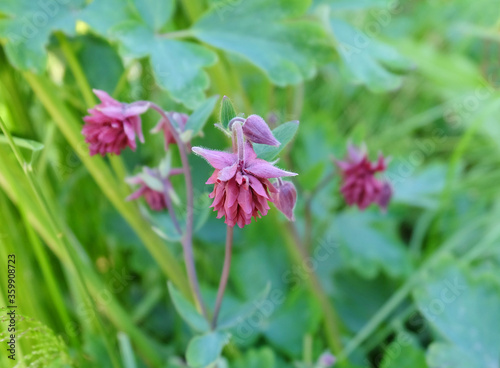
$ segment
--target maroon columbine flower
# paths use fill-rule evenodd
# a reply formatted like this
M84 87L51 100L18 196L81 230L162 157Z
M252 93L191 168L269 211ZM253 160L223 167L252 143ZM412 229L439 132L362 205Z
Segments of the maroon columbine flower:
M285 171L264 160L257 157L250 141L245 141L241 122L235 121L231 126L233 141L233 153L212 150L196 147L192 149L195 153L203 157L215 170L213 174L205 184L214 184L214 188L209 197L214 199L212 206L218 213L217 218L225 217L225 223L232 227L237 225L241 228L251 223L251 217L258 218L266 215L269 209L268 202L273 202L269 194L278 191L268 179L298 175L294 173Z
M112 98L105 92L94 88L94 92L102 102L93 108L88 110L90 115L84 117L85 125L83 126L82 133L85 137L85 142L90 144L89 148L91 156L97 154L103 156L107 153L111 153L120 154L122 150L128 147L135 151L136 147L136 134L140 141L144 143L144 137L142 132L140 115L149 109L149 103L140 101L129 104L120 102Z
M294 208L296 203L297 197L297 192L295 187L293 183L289 181L283 181L279 178L276 185L277 192L271 192L271 197L275 206L279 210L291 221L295 221L294 214Z
M164 120L166 119L161 119L155 127L151 131L151 133L157 133L163 130L165 141L165 148L167 151L169 144L175 144L176 142L170 128L170 125ZM183 132L186 124L189 118L188 114L175 112L171 112L166 114L170 118L170 123L174 125L177 130L179 134Z
M139 185L139 188L126 199L129 200L135 200L142 196L143 196L152 210L156 211L160 211L165 209L172 210L172 202L171 198L174 193L173 191L173 187L169 179L170 176L180 174L184 171L178 168L171 169L166 173L161 173L159 169L152 169L148 167L144 167L143 172L135 176L126 179L127 183L134 185Z
M348 205L357 205L362 211L373 203L377 204L385 211L392 195L391 185L388 182L380 180L375 177L375 173L385 171L387 167L386 159L380 153L377 162L370 162L364 148L360 149L350 144L348 147L348 155L346 161L336 161L337 166L342 170L342 184L341 191Z

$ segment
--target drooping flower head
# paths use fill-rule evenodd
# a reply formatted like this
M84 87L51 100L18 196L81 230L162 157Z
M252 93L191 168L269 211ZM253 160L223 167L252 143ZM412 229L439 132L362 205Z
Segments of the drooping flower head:
M171 131L170 125L164 120L166 119L161 119L155 127L151 131L151 133L157 133L163 130L165 142L165 149L167 150L170 144L175 144L176 142L173 135ZM175 112L171 112L166 114L169 117L170 121L180 135L183 131L184 132L186 124L190 116L184 113Z
M376 162L371 162L368 157L365 148L361 149L349 143L347 157L345 161L336 161L337 166L339 167L342 173L342 184L341 191L348 205L356 205L362 210L366 209L370 204L374 203L380 206L385 211L392 195L392 190L390 184L386 181L381 180L376 177L376 173L383 172L387 169L387 163L385 158L380 153Z
M109 96L106 92L94 89L94 92L102 102L87 111L91 114L83 118L85 124L82 129L82 133L85 137L85 142L90 144L89 147L91 156L97 154L104 156L108 153L120 154L122 150L128 147L135 151L136 147L136 135L142 143L144 139L141 127L141 120L140 115L149 109L149 103L140 101L129 104L120 102Z
M126 182L132 185L139 185L139 188L126 199L129 200L134 200L143 196L150 208L155 211L161 211L165 209L172 210L172 198L177 198L170 180L170 176L177 175L183 173L183 169L177 168L163 170L161 168L154 168L144 167L142 172L135 176L127 178Z
M298 175L278 168L271 163L257 157L251 142L278 145L270 130L263 120L254 119L245 130L242 120L246 124L245 119L235 118L229 125L233 143L233 152L225 152L206 149L199 147L193 147L193 151L204 158L216 170L205 184L214 184L214 188L209 197L214 199L211 207L218 212L217 218L225 217L225 223L232 227L237 225L241 228L251 223L251 217L258 218L266 215L270 207L268 202L272 202L271 194L279 191L268 179Z

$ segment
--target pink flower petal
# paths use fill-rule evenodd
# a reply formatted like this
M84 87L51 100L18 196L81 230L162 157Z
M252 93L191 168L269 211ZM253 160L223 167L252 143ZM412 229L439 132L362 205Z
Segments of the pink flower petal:
M221 170L227 166L231 166L237 159L236 155L231 153L220 151L206 149L199 147L193 147L192 151L198 155L203 157L210 165L216 169Z
M244 170L260 178L275 178L287 176L296 176L296 173L286 171L278 168L266 161L261 159L256 159L251 161L249 165L244 168Z
M221 170L220 170L219 174L217 178L220 181L227 181L234 177L236 173L236 171L238 167L238 163L236 161L233 165L229 166L226 167Z
M120 105L122 104L118 101L114 99L106 92L102 90L94 89L93 90L94 94L100 99L103 104L108 105Z

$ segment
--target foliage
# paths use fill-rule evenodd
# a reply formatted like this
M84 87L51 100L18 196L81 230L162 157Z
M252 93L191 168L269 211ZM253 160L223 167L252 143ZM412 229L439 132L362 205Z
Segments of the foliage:
M0 366L123 367L287 367L316 368L322 352L335 352L338 368L422 367L500 368L499 332L500 314L500 246L498 179L500 124L498 4L490 1L286 0L40 0L0 1L0 262L6 266L9 254L15 254L19 263L16 275L19 314L27 317L18 321L18 362L9 361L2 345ZM298 191L293 225L273 207L267 216L234 233L233 263L217 326L213 329L194 299L184 264L182 239L169 212L153 213L143 201L125 201L132 191L124 179L141 171L140 166L161 167L164 174L183 163L177 148L164 155L162 137L148 133L160 119L150 111L142 116L146 142L134 153L126 148L121 156L91 157L81 132L83 115L97 102L91 88L103 89L121 102L153 101L167 110L190 114L180 139L188 145L223 149L229 145L227 134L231 120L257 114L265 118L280 146L253 144L258 157L300 175L292 179ZM225 224L211 212L206 183L211 168L192 153L188 159L194 185L194 259L209 316L213 313L224 258ZM386 213L373 206L364 211L346 206L338 188L342 179L334 161L345 157L347 142L365 146L372 161L379 151L392 158L383 179L390 181L394 194ZM182 229L186 226L186 188L180 175L171 177L173 203ZM0 308L8 305L5 273L0 278ZM0 309L0 342L5 343L5 309ZM151 186L162 187L157 178L142 175Z

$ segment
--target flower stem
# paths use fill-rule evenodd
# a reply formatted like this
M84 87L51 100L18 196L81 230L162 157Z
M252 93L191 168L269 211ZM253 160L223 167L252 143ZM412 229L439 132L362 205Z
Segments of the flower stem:
M329 347L337 357L342 351L341 337L339 329L339 320L336 312L328 296L325 292L317 275L313 269L308 273L306 278L309 284L309 288L318 301L322 310L325 320L326 337L327 337ZM293 222L287 222L285 233L288 239L285 243L287 246L290 253L297 264L301 265L308 259L308 255L299 237L297 237L298 232Z
M186 30L171 31L173 32L164 33L159 35L160 37L165 38L173 39L184 38L192 37L194 36L194 32L193 31L189 29L184 29Z
M335 176L335 171L332 171L326 176L324 178L305 199L304 215L305 219L305 245L308 252L312 252L313 240L313 223L312 206L312 202L316 195L327 185L332 181Z
M178 146L184 174L187 196L186 228L182 243L183 245L184 257L189 281L197 306L201 311L205 318L208 320L208 314L201 295L199 284L194 261L193 247L192 243L193 227L194 196L193 191L192 179L186 150L186 146L180 137L176 129L163 109L159 106L150 102L151 108L158 112L166 122L174 139Z
M230 271L231 261L232 255L233 233L233 226L227 226L227 230L225 252L225 256L223 270L220 281L216 301L212 322L212 329L216 329L217 321L223 298L227 283Z

